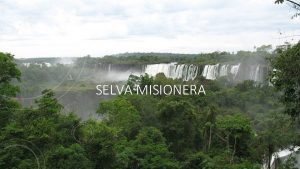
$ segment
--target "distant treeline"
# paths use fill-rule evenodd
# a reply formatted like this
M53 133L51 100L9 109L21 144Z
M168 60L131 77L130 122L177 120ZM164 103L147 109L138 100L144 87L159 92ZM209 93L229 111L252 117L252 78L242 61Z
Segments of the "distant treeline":
M256 50L252 52L250 51L239 51L235 53L223 52L216 51L216 52L196 54L185 54L163 53L128 53L113 55L107 55L103 57L92 57L88 56L76 59L76 65L80 66L84 63L87 65L93 65L96 63L104 63L127 64L144 64L167 63L171 62L184 63L191 63L200 65L209 64L213 64L220 63L237 61L242 62L245 60L253 59L263 61L267 58L272 56L272 51L271 53L272 47L269 45L263 45L263 46L256 48Z
M217 51L209 53L191 54L163 53L125 53L112 55L108 55L101 57L92 57L89 55L83 57L77 58L73 57L63 58L57 58L53 57L49 58L32 58L16 59L16 63L20 64L23 63L47 63L54 64L61 63L59 64L71 63L74 61L77 66L81 66L84 64L87 66L94 66L95 63L102 63L125 64L144 64L167 63L171 62L184 63L191 63L201 65L208 64L212 64L237 61L242 62L250 59L261 62L264 62L266 58L273 56L271 45L264 45L256 48L255 51L240 51L233 53L222 51L223 52Z

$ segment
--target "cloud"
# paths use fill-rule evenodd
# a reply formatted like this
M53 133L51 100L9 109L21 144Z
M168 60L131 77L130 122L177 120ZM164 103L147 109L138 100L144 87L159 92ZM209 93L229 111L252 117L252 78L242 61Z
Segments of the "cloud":
M279 37L300 34L298 30L300 25L299 18L291 20L294 11L285 5L275 5L273 0L230 0L212 0L208 1L200 0L154 0L150 1L138 0L124 0L120 1L102 0L91 0L87 1L79 0L1 0L0 5L0 51L10 52L19 57L81 56L88 54L95 56L125 52L172 52L195 53L206 52L218 50L234 51L241 50L252 50L254 45L270 44L277 45L289 39Z

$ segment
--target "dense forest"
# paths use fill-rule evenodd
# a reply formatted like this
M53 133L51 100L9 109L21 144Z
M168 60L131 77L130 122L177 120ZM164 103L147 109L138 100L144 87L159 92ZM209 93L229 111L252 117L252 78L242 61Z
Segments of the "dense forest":
M215 64L221 62L241 61L246 60L250 58L254 60L255 59L259 59L270 56L270 52L272 51L272 45L263 45L259 47L255 47L255 52L245 51L239 51L235 53L231 53L223 51L223 52L218 51L209 53L191 54L183 54L161 53L126 53L115 55L107 55L103 57L99 57L93 58L88 56L76 60L76 65L81 66L85 59L86 65L93 64L98 62L105 63L111 63L134 64L140 64L163 63L175 62L180 63L191 63L199 65L208 64Z
M164 74L159 74L154 77L146 75L137 76L131 75L126 82L130 86L138 85L143 86L155 84L163 85L198 84L205 85L206 95L195 95L191 96L173 95L169 96L161 95L157 96L149 95L122 95L100 102L97 111L101 119L82 120L72 112L62 114L63 106L56 98L54 91L49 89L43 90L40 97L35 99L34 107L22 107L16 98L20 88L16 85L21 83L22 75L12 54L0 53L0 168L54 168L69 169L80 168L84 169L95 168L112 169L116 168L123 169L177 169L197 169L201 168L210 169L259 169L264 165L270 169L272 154L282 149L299 146L299 132L298 120L300 104L299 99L300 44L292 45L286 45L276 49L269 62L276 71L270 72L270 78L273 85L264 85L249 81L233 84L225 78L214 80L199 78L188 82L166 78ZM144 57L140 55L134 56L103 57L110 62L127 60L132 63L140 62ZM177 57L171 61L194 62L199 59L199 64L202 57L190 55ZM294 169L295 159L291 157L279 164L279 168L286 169ZM227 53L218 53L217 55L211 54L202 58L220 59L224 56L233 56ZM164 57L159 56L147 57L148 59L163 58L159 62L170 61L171 55ZM246 51L244 57L252 57Z

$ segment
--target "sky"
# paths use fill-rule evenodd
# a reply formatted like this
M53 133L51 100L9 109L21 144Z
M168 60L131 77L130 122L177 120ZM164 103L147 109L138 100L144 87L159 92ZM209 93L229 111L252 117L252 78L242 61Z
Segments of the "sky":
M235 52L241 50L254 50L254 47L266 44L279 45L287 41L295 43L300 39L300 18L290 19L295 12L288 4L278 5L273 0L157 0L70 0L0 0L0 51L14 54L16 58L43 57L77 57L89 55L94 57L129 52L159 52L182 53L201 53L219 51Z

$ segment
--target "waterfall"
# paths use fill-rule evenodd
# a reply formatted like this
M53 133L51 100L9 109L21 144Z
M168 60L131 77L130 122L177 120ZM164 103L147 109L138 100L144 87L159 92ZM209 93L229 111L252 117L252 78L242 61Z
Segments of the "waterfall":
M232 65L230 71L230 72L234 77L234 79L237 75L239 70L240 64L240 63L236 65Z
M261 65L258 65L255 72L255 76L254 81L261 82L263 82L264 78L263 80L263 67L262 69Z
M262 66L258 64L259 65L251 66L250 71L250 80L252 80L258 82L263 82L264 80L264 73L263 68Z
M170 63L166 64L154 64L146 65L145 72L151 76L154 76L158 74L159 73L164 73L164 75L168 78L177 79L181 79L184 81L194 80L197 77L198 73L198 66L191 64L192 65L182 64L173 63Z
M150 75L150 76L154 76L158 74L159 73L164 73L165 75L165 76L170 78L171 73L171 69L175 69L172 67L176 64L174 63L171 63L167 64L154 64L146 65L145 72L146 73Z
M111 64L109 64L108 67L108 72L112 71L111 70Z
M229 65L227 63L226 65L222 65L219 73L219 77L226 76L228 75L228 69Z
M220 77L224 76L228 76L228 73L232 74L234 77L234 79L237 75L239 71L240 65L240 63L236 65L231 65L227 64L220 66L219 62L218 64L212 65L206 65L205 64L204 69L201 75L207 79L214 80ZM230 69L227 68L231 67L230 68Z
M219 64L215 64L217 65L205 65L204 69L202 73L202 76L206 78L207 79L213 80L217 78L219 73L218 74L218 70Z
M256 68L254 77L254 81L259 81L259 73L260 69L259 64Z
M249 79L250 80L255 80L256 68L258 67L255 65L251 65L250 67L250 71L249 74L250 72Z
M182 64L181 65L177 65L175 69L174 75L176 75L174 77L176 78L174 79L178 79L182 78L183 74L182 75L184 67L186 65Z
M221 64L209 65L205 65L202 74L202 76L206 78L207 79L214 80L220 77L225 77L229 75L233 75L233 80L235 81L252 80L256 82L262 82L265 80L266 70L267 66L258 64L256 65L249 65L243 64L243 66L241 66L241 62L237 64L232 64L234 65L227 64L219 65Z
M193 65L189 65L187 69L186 76L184 77L183 78L184 81L194 80L197 76L198 72L198 66Z
M232 76L231 80L238 82L245 80L252 80L258 82L263 82L265 77L266 71L266 66L264 65L255 64L253 65L237 63L233 64L223 63L219 63L211 65L205 65L202 72L199 72L199 66L192 64L178 64L175 62L170 63L150 64L147 65L133 64L97 64L97 70L102 70L111 78L115 78L115 76L122 76L122 79L126 79L130 74L138 75L138 76L146 73L151 76L155 76L160 73L164 73L167 78L177 79L181 79L184 81L196 80L194 79L201 74L205 79L213 80L217 79L221 77L225 77Z

